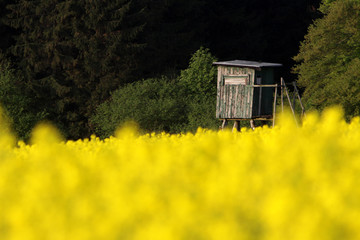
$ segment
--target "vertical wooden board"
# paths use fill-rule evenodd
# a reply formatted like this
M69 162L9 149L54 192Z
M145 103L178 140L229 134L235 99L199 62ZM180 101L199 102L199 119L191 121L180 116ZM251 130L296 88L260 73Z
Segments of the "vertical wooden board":
M228 118L231 118L231 114L232 98L231 85L228 85L227 88L228 99L227 104L227 114Z
M232 85L229 85L228 88L229 99L228 103L229 105L228 110L228 114L229 118L232 118L232 114L231 112L233 100L232 97Z
M245 101L245 90L246 86L242 86L240 89L240 97L239 112L240 118L244 118L245 114L244 115L245 107L244 105Z
M228 118L232 117L230 115L231 108L230 110L231 106L231 87L230 85L226 85L227 103L226 101L227 105L227 109L226 113L227 112L226 114Z
M234 118L235 114L234 113L234 108L236 103L235 100L235 89L234 87L236 86L232 85L231 84L230 90L231 88L231 103L230 114L231 118Z
M248 99L247 101L248 86L245 86L243 96L243 105L242 103L243 111L242 109L243 118L247 118L247 103Z
M222 101L221 108L221 113L223 117L226 111L226 104L225 106L226 100L226 92L225 85L223 85L222 88L222 98L221 96Z
M240 96L240 107L239 111L240 109L240 114L241 118L244 118L244 109L245 111L244 104L245 100L244 99L245 90L245 86L243 86L241 87Z
M217 91L216 102L216 111L215 115L217 119L218 118L220 117L220 90L218 87Z
M224 95L223 108L224 106L223 113L223 117L226 118L227 118L227 102L228 100L227 87L228 86L224 85Z
M247 87L245 90L245 118L249 118L249 110L250 102L249 104L250 99L249 95L250 91L250 87Z
M222 118L223 116L223 106L224 98L223 100L224 95L223 92L224 90L222 85L220 91L221 96L220 94L219 110L219 118Z
M236 89L236 101L235 112L236 118L240 118L239 105L240 107L241 101L239 94L241 90L241 85L239 85Z
M249 106L248 117L251 118L253 117L252 106L253 108L253 93L254 89L252 86L249 90Z
M249 105L250 103L248 117L251 118L253 118L253 114L252 110L253 104L254 93L254 89L255 88L251 87L249 91ZM253 69L251 69L250 77L251 81L250 81L252 86L253 85L254 85L255 81L255 70Z
M221 68L223 67L219 66L218 65L217 82L217 92L216 109L216 118L220 118L221 109L220 107L221 105L220 106L221 100L221 84L220 86L222 76L221 72Z
M234 103L232 109L233 118L236 118L237 117L236 112L236 107L238 103L237 102L237 95L236 93L239 86L240 85L233 85L233 97L234 101L233 99Z
M222 99L223 95L222 93L223 89L222 88L224 87L220 87L218 96L217 105L217 117L220 118L221 118L222 110L222 104L223 100Z
M249 110L248 111L249 105L249 91L250 87L248 85L245 90L245 96L244 94L245 100L245 104L244 102L245 106L245 110L244 114L245 116L243 117L248 118L248 114Z
M223 88L223 92L222 103L222 117L225 118L226 116L226 96L227 98L226 94L226 90L224 85L222 88Z
M235 108L237 104L236 89L239 87L236 85L232 85L232 101L231 114L232 118L236 118Z
M227 117L227 106L228 108L227 103L228 99L227 90L225 86L224 87L224 98L223 107L223 111L224 117L228 118Z
M221 95L219 105L219 118L222 118L223 114L223 95Z
M251 118L252 116L251 117L252 99L252 93L251 95L253 88L249 86L247 90L247 113L246 118Z
M228 85L226 87L226 97L227 95L226 100L227 98L226 103L226 116L227 118L231 118L230 112L231 110L231 94L230 96L231 91L231 87L232 86Z
M245 86L244 85L242 96L242 117L245 118L246 118L246 112L247 106L246 108L247 96L247 88L249 87Z
M234 108L234 112L235 118L240 118L240 116L238 110L240 103L239 92L241 88L241 85L237 86L236 85L235 92L235 103L236 103Z
M223 96L222 97L223 101L222 104L222 113L224 119L226 116L226 96L227 98L226 93L226 86L224 85L222 85L222 92ZM228 74L225 72L227 71L227 67L224 66L223 69L222 74L224 75Z
M225 67L223 66L221 66L220 71L220 79L221 89L220 93L221 95L220 97L221 101L220 106L220 110L221 118L223 117L224 113L224 103L225 91L224 86L222 82L222 79L224 75Z
M233 118L234 118L234 113L233 109L235 105L233 104L235 104L234 91L234 85L232 85L230 86L231 92L231 102L230 113L230 117Z
M222 118L224 114L224 108L225 106L224 105L225 101L224 97L225 99L225 93L224 95L225 91L224 86L222 88L222 93L220 107L220 113Z
M220 86L220 102L219 104L220 112L219 116L220 118L224 118L224 114L225 108L224 110L225 104L224 106L225 102L225 91L224 87L226 87L222 84ZM222 80L225 70L225 67L223 66L221 66L220 69L220 74L219 72L220 78L220 83L222 83Z
M254 85L255 81L254 83L255 75L255 70L253 69L249 69L248 73L249 75L249 83L250 85Z
M220 106L220 118L223 118L224 112L223 114L224 110L224 86L221 86L221 91L220 104L219 102Z
M228 87L228 96L229 94L228 99L228 110L227 108L228 112L228 116L229 118L233 117L231 116L232 100L232 87L230 84Z
M245 118L246 116L246 92L247 86L244 86L242 89L242 101L241 108L242 106L241 112L242 118Z
M226 87L225 85L221 88L223 88L222 105L222 117L225 118L226 114Z
M241 90L241 86L243 85L239 85L236 89L235 93L236 97L236 105L234 110L236 117L236 118L240 118L239 105L240 107L241 101L240 94Z

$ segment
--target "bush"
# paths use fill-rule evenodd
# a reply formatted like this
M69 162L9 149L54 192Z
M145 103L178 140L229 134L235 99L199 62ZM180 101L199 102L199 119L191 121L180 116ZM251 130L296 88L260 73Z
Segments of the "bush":
M163 131L171 133L177 133L190 131L194 132L200 127L210 129L218 129L219 121L215 118L216 104L216 82L217 70L211 65L217 59L212 56L208 49L200 48L191 58L188 68L182 71L179 77L175 78L163 77L155 79L149 79L139 82L131 84L119 89L113 93L110 100L100 105L97 109L95 115L89 119L94 128L96 134L101 137L107 137L113 134L116 128L120 125L128 121L135 121L143 132L158 132Z
M149 132L159 132L164 131L172 133L181 131L186 123L186 110L182 95L182 89L176 80L163 77L159 78L149 79L134 83L128 85L115 91L109 100L98 107L95 114L89 119L97 135L101 137L107 137L113 134L117 127L129 121L135 121L139 126L142 131Z
M194 53L190 59L188 68L182 71L180 77L180 82L192 95L205 96L216 96L216 80L217 72L216 68L211 65L217 60L214 56L212 56L209 50L202 47Z
M216 119L216 89L217 69L211 65L217 60L214 56L212 56L209 50L202 47L194 53L190 60L188 68L182 71L179 80L186 92L187 101L188 123L184 131L196 131L198 127L213 129L217 129L219 125L219 120Z
M187 104L187 124L183 130L183 132L192 131L190 132L195 132L199 127L216 130L221 125L220 121L216 117L216 97L210 96L205 96L197 98L189 94Z

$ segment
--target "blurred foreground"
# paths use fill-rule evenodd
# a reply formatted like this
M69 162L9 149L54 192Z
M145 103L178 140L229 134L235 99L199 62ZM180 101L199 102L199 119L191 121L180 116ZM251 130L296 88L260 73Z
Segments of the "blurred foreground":
M356 117L349 125L344 121L340 109L328 109L321 117L309 113L302 127L296 127L291 116L284 116L275 128L242 129L242 133L218 132L199 129L196 134L171 135L163 134L151 134L139 136L133 128L118 129L115 136L102 141L97 138L63 142L56 130L49 126L43 125L34 129L31 144L15 143L10 133L2 128L0 139L0 239L37 239L139 239L143 240L208 239L359 239L360 235L360 144L360 120Z

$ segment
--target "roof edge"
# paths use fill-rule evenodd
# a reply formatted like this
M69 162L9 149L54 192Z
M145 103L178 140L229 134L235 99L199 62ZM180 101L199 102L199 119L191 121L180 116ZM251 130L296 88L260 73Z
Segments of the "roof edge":
M226 61L214 62L213 65L229 66L246 67L254 68L271 67L281 67L284 65L279 63L260 62L255 61L237 60L233 60L231 61Z

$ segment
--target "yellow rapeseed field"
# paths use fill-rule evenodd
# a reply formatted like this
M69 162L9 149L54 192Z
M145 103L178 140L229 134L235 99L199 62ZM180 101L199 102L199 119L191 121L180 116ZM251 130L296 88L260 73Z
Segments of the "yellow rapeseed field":
M30 145L16 142L4 126L0 132L0 240L67 240L88 239L105 240L122 239L158 240L197 239L201 240L262 239L302 240L311 239L360 239L360 121L357 117L350 123L344 122L340 109L332 108L321 115L309 114L301 127L296 127L291 117L283 117L276 128L262 127L254 130L242 129L241 134L228 131L212 131L199 129L197 133L177 135L157 134L139 135L132 128L125 128L116 132L115 137L103 140L94 137L76 141L62 141L57 131L48 125L39 126L34 130Z

